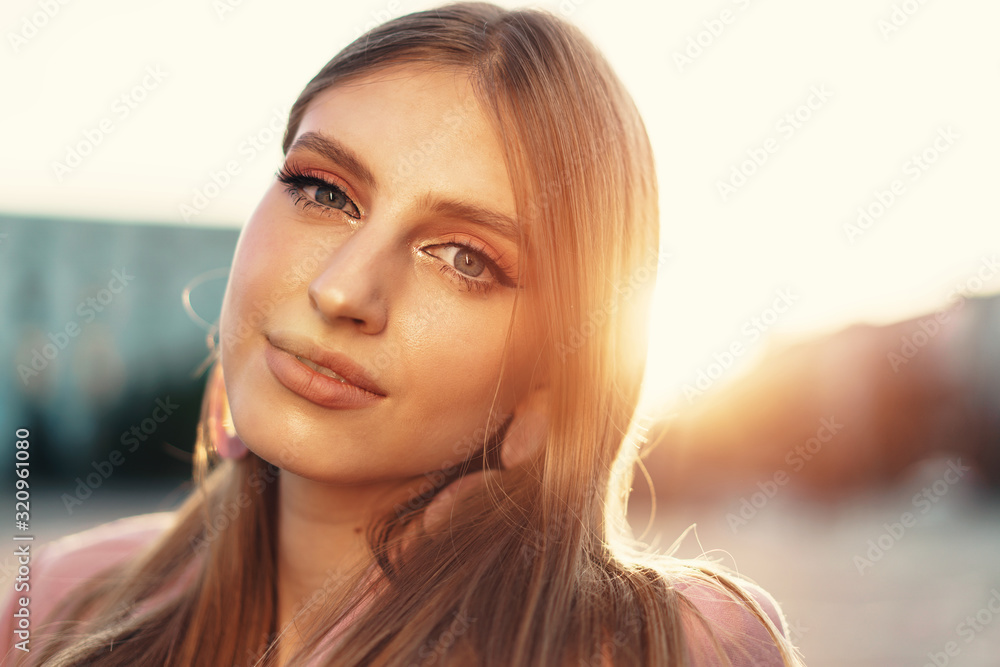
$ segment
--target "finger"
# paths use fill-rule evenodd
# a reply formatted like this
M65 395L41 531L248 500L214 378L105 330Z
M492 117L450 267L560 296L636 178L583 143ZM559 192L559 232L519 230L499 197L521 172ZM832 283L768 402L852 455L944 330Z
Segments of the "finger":
M444 527L450 519L455 502L463 491L467 491L485 483L485 475L483 471L474 471L461 477L447 486L438 493L424 510L423 519L423 529L428 532Z
M503 467L508 468L527 461L538 451L547 434L549 423L549 394L546 388L536 388L529 396L515 407L513 419L500 446L500 456ZM429 532L447 525L459 496L485 483L486 474L496 474L495 472L475 471L461 477L441 490L429 504L423 513L422 524L423 529Z
M547 390L539 389L532 393L531 397L515 409L514 418L501 446L500 458L504 468L509 468L525 462L534 456L546 439L549 425L549 396Z

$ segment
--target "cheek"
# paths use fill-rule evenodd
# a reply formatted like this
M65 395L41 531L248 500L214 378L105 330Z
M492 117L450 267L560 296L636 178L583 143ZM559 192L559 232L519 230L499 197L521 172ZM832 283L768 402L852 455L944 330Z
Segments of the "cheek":
M486 423L492 406L500 419L511 408L497 392L506 323L499 317L484 317L482 312L469 316L475 309L461 309L438 317L433 325L424 327L406 344L411 364L407 374L412 379L407 391L413 423L420 423L425 434L435 449L449 450L469 441L477 430L497 426Z
M238 399L239 388L245 384L245 377L249 370L248 362L265 324L294 286L288 274L287 255L293 251L287 238L283 242L279 235L281 225L272 224L278 214L272 193L268 193L242 230L233 260L220 315L220 344L230 400Z
M278 303L292 291L303 270L301 254L297 252L297 241L287 233L287 227L280 224L272 192L260 204L241 233L228 280L220 322L221 336L226 339L242 341L250 330L259 330ZM293 263L291 258L299 258L299 263Z

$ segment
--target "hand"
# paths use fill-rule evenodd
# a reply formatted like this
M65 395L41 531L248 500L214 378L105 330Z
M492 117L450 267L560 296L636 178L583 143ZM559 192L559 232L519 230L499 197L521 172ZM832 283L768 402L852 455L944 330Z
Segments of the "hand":
M528 460L538 451L544 441L549 426L549 395L547 389L540 388L535 390L514 409L514 417L500 446L500 457L504 469L508 469ZM480 470L465 475L450 484L440 491L426 508L423 515L423 527L426 532L442 528L450 518L454 504L462 494L484 484L487 475L496 476L502 473L496 470L484 471Z

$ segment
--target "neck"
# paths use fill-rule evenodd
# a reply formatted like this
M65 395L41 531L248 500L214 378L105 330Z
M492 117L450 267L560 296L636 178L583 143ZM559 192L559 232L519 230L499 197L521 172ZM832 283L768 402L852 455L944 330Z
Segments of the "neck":
M363 485L333 485L316 482L283 470L280 474L278 487L277 562L278 626L285 631L283 645L289 648L300 640L295 624L288 625L304 605L318 595L329 599L357 583L358 570L375 564L367 543L367 529L371 521L392 510L397 502L405 503L413 480L400 481ZM295 621L309 620L300 615ZM316 604L313 609L321 608L323 604Z

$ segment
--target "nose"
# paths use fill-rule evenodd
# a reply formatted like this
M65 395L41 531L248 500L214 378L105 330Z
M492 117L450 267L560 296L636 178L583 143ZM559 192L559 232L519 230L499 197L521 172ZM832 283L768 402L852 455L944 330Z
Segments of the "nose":
M384 329L387 321L386 281L388 277L390 258L386 240L379 238L378 231L370 222L354 232L348 240L332 251L321 267L321 272L309 283L308 296L313 309L330 325L346 322L353 322L362 333L376 334Z

